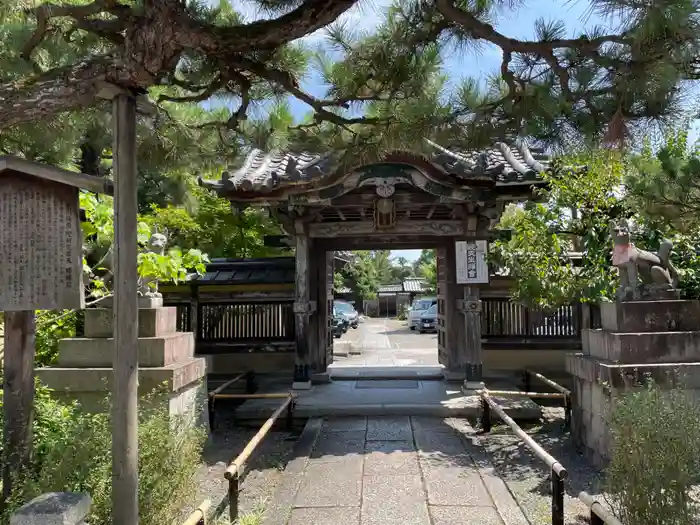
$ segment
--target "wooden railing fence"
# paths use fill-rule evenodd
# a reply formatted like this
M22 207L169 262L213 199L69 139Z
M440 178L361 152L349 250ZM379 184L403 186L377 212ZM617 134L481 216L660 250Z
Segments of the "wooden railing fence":
M169 305L177 307L178 319L177 330L182 331L192 331L196 328L196 341L206 343L269 343L294 341L294 324L293 301L242 302L230 302L202 303L197 306L197 318L196 327L191 318L192 310L190 303L177 303Z
M568 339L580 337L581 329L581 304L565 305L552 312L541 309L529 307L513 301L509 298L483 298L482 303L482 333L484 338L495 337L520 338L557 338Z
M622 525L622 523L605 508L601 503L585 492L580 492L578 498L589 508L590 514L589 521L590 525Z
M484 432L490 432L492 424L492 413L496 414L503 422L507 424L516 435L535 455L539 459L547 465L551 473L552 492L551 515L552 525L564 525L564 512L565 480L568 476L567 471L559 461L548 453L511 418L503 410L490 396L493 392L488 390L480 391L482 408L481 419L481 425ZM534 392L531 397L538 396Z

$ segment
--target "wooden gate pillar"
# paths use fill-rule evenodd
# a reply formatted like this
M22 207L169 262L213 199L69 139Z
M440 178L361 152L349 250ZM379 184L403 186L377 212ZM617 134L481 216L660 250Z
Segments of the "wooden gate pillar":
M318 299L320 286L317 278L320 267L323 267L319 258L322 254L315 245L315 243L310 239L309 259L308 263L309 269L309 312L307 332L309 359L309 372L310 376L321 371L322 363L320 359L320 342L318 338L318 325L319 321L318 312Z
M311 255L310 242L305 226L301 221L296 221L295 226L295 239L296 243L295 264L295 298L293 307L295 320L295 358L293 388L298 389L310 389L311 385L310 378L310 349L309 338L311 334L309 328L309 320L311 311L310 298L310 259Z
M480 291L478 285L465 285L463 291L462 311L464 315L464 324L466 348L465 347L466 359L466 378L464 386L465 390L474 390L484 388L482 373L482 332L481 327L482 305L480 298Z
M445 357L441 363L445 366L444 375L447 381L465 381L465 364L467 360L466 348L465 325L459 310L459 305L463 286L457 284L456 254L454 241L450 240L442 250L444 266L442 272L444 290L441 295L444 298L442 316L443 341Z
M316 313L317 321L315 328L317 336L317 364L316 371L318 380L328 379L322 375L327 372L328 367L332 362L332 346L333 342L331 330L332 326L332 306L333 296L332 283L334 264L334 252L319 251L314 253L314 258L318 261L317 270L314 279L317 285L317 293L316 297L317 303Z

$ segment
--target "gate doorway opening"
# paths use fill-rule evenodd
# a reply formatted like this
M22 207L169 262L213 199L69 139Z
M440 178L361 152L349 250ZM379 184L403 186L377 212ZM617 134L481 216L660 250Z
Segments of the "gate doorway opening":
M547 169L547 157L520 141L510 146L501 142L483 152L455 152L426 141L424 154L401 151L383 155L372 162L352 166L345 151L318 155L286 153L277 155L254 150L237 171L223 173L220 181L199 181L239 208L263 205L282 227L295 254L293 315L294 319L294 385L298 388L310 388L312 380L326 378L334 361L333 314L333 293L334 253L339 251L372 250L436 249L438 262L437 309L437 360L445 379L481 384L482 375L481 291L488 287L489 277L484 258L486 242L494 236L494 229L507 203L532 198L534 189L545 183L538 174ZM389 337L384 328L376 337Z
M432 378L442 378L443 370L438 354L438 344L440 325L445 313L438 310L437 291L435 285L429 283L429 276L417 277L412 270L410 276L406 276L405 263L402 270L397 267L395 260L386 253L353 254L349 259L346 267L341 269L341 274L347 277L347 288L336 296L336 309L343 309L342 301L352 296L357 310L363 312L357 329L349 329L344 333L337 330L333 344L333 362L329 366L329 374L332 379L341 378L356 374L371 377L375 375L390 377L413 372ZM368 299L350 291L353 287L358 288L353 279L353 268L363 268L368 265L382 274L393 274L395 279L385 276L381 285L375 291L375 296Z

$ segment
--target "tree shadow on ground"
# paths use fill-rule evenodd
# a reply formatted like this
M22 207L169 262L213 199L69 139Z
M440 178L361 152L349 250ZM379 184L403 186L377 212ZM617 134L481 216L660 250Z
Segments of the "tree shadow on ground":
M575 497L584 490L590 493L599 493L603 475L589 463L575 448L569 430L564 430L563 419L552 419L537 425L520 425L524 430L547 452L557 460L567 469L568 475L565 484L568 496ZM480 434L479 439L491 456L495 466L504 478L515 480L530 477L537 472L541 473L542 479L536 489L542 494L551 494L551 483L549 469L512 431L508 425L500 425L493 427L491 434Z

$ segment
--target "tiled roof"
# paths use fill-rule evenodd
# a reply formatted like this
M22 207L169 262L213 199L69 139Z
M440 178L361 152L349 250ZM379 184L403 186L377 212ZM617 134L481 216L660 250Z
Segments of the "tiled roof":
M469 181L491 181L497 186L507 186L528 183L538 180L539 173L548 169L548 157L540 150L530 149L524 141L517 141L511 145L501 142L483 151L451 151L430 141L426 140L433 153L422 158L445 174L454 178L455 185L469 185ZM337 156L330 154L323 155L303 153L270 153L255 149L248 155L240 168L223 171L220 181L199 180L200 184L217 190L235 192L268 192L283 187L315 182L335 174L338 167Z
M410 278L403 281L403 290L406 292L421 292L427 289L426 284L424 280L420 278Z
M378 293L386 294L393 293L407 293L422 292L428 289L424 280L420 278L409 278L398 284L391 284L381 285L378 290Z
M403 291L402 286L402 284L391 284L387 285L383 285L378 288L378 293L399 293Z
M247 259L214 259L207 265L206 272L200 276L194 274L188 279L191 283L200 285L217 284L289 284L295 282L295 257L275 257L273 258Z

